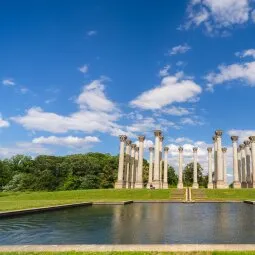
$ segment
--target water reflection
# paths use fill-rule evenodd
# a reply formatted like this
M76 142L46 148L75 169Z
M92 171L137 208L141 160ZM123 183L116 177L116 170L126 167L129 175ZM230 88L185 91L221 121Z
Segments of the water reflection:
M224 203L184 204L147 204L140 203L136 204L111 206L95 206L83 208L78 208L68 209L61 211L30 215L17 218L5 219L0 220L0 244L91 244L153 244L186 243L255 243L255 225L253 220L255 213L255 207L251 205L239 203L234 204Z

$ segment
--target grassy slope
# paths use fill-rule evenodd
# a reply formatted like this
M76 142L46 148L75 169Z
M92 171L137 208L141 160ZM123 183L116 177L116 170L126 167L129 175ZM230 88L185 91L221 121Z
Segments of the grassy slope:
M47 206L52 205L56 205L81 202L102 201L113 201L136 200L167 200L171 198L171 193L172 189L168 190L145 190L147 189L139 190L119 190L109 189L107 190L83 190L67 191L45 192L32 192L0 193L0 211L4 211L20 209Z

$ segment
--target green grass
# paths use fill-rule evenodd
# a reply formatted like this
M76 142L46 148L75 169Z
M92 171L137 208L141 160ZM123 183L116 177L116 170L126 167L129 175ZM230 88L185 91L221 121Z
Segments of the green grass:
M169 200L173 189L165 190L149 190L145 189L139 190L120 190L109 189L105 190L84 190L66 191L44 192L0 192L0 211L5 211L22 209L39 207L55 205L59 205L71 203L86 202L91 202L100 201L104 202L111 201L139 200Z
M218 189L213 190L203 189L207 197L207 200L225 201L230 200L240 201L247 200L255 200L255 189L230 189L216 190Z

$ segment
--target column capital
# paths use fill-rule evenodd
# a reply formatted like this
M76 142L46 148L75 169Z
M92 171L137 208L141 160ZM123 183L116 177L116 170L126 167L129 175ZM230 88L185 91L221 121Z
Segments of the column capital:
M207 150L208 152L212 152L212 147L208 147Z
M232 143L233 142L237 142L238 140L238 136L231 136Z
M225 147L223 147L222 150L223 153L226 153L227 152L227 148Z
M250 136L249 138L251 143L255 142L255 136Z
M161 135L159 138L162 143L164 139L164 136Z
M139 142L143 142L145 140L145 136L142 135L138 136L138 138Z
M216 130L215 133L216 137L221 137L223 133L223 131L221 130Z
M136 144L131 144L131 149L135 149L136 148Z
M152 152L154 151L154 147L149 147L149 151Z
M240 150L242 150L246 147L245 146L244 144L240 144L239 146Z
M193 147L193 152L197 152L198 151L198 147Z
M164 147L164 151L166 151L166 153L169 149L169 147Z
M245 147L249 147L250 143L250 141L246 140L244 142Z
M125 142L127 140L127 136L125 135L119 135L119 138L121 142Z
M183 152L183 147L179 146L181 147L178 148L179 152Z
M154 135L157 136L161 136L162 133L161 130L154 130Z
M126 145L129 146L132 144L132 141L128 139L126 141Z

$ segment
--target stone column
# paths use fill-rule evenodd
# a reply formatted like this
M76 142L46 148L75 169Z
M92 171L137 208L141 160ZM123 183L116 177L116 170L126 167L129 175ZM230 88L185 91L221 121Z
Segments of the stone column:
M238 180L241 186L242 176L242 167L241 152L240 147L238 147L237 150L238 164Z
M222 148L222 152L223 164L223 177L225 188L229 188L227 180L227 158L226 156L227 148L223 147L225 148Z
M247 177L246 175L247 188L251 187L252 186L251 177L251 158L250 145L250 141L246 140L248 141L244 141L245 146L246 162L246 169Z
M212 148L210 147L207 148L208 154L208 189L213 189L212 173Z
M129 180L131 164L130 165L131 157L131 145L132 141L130 140L126 140L126 147L125 160L124 177L124 187L127 188L128 188L129 184Z
M192 188L194 189L198 189L199 187L197 180L197 152L198 148L196 147L194 147L193 150L193 183Z
M159 149L160 149L159 146L160 146L159 141L161 135L161 131L159 130L155 130L154 133L155 137L154 158L154 173L153 186L157 189L161 188L160 187L160 166Z
M135 152L136 144L131 144L131 154L130 169L129 181L128 188L133 188L134 179L135 165Z
M160 166L160 174L159 172L160 179L160 186L162 189L163 181L163 159L162 161L163 155L163 143L164 137L161 135L159 139L159 150Z
M150 188L150 184L151 186L153 179L153 175L152 177L153 173L153 155L154 149L153 147L149 147L149 176L148 181L147 188Z
M179 170L178 179L178 183L177 188L179 189L183 189L183 148L181 147L178 148L179 152Z
M144 144L145 136L138 136L139 146L139 154L138 165L138 169L137 176L135 184L135 188L142 189L143 187L143 166L144 150Z
M120 135L119 137L120 141L120 145L119 158L118 175L118 178L116 183L115 184L115 188L118 189L122 189L124 184L123 180L124 176L124 157L125 157L124 153L125 145L125 141L127 140L127 136L125 135Z
M219 130L215 131L215 132L217 143L217 177L216 186L218 189L222 189L225 188L224 180L223 165L222 148L222 143L221 139L222 135L223 132L220 130Z
M139 154L139 147L136 146L135 149L135 162L134 166L133 179L133 188L136 188L136 184L138 172L138 168Z
M212 139L213 139L214 147L214 188L216 188L217 178L217 141L216 136L213 136Z
M164 177L163 184L163 189L168 189L168 152L169 148L167 147L165 147L164 150L164 175L163 179Z
M245 145L243 144L240 145L241 154L242 170L242 176L241 187L243 188L247 188L246 175L246 162L245 149Z
M255 188L255 136L251 136L249 137L251 144L251 149L252 165L252 183L251 187L254 188Z
M241 184L239 180L238 167L238 155L237 146L238 136L231 136L232 143L233 149L233 188L241 188Z

